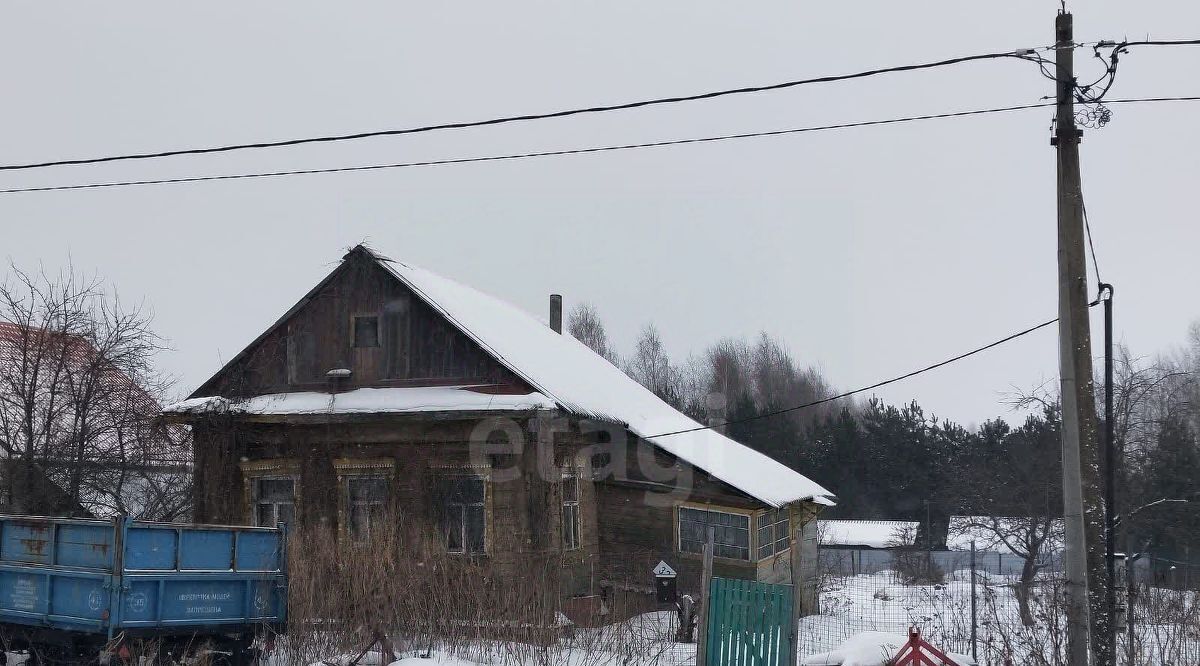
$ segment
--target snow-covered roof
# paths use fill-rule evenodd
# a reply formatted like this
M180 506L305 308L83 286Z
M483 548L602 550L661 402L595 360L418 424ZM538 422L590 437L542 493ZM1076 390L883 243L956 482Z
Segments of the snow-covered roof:
M357 414L421 412L490 411L527 411L551 409L555 406L554 402L537 392L522 394L497 394L476 390L485 387L465 386L439 387L361 388L334 394L323 392L298 392L261 395L239 400L231 400L220 396L192 398L163 408L166 414L195 414L225 412L254 415Z
M915 539L919 523L914 521L874 520L819 520L818 525L818 534L822 545L854 546L870 548L885 548L900 545L912 545Z
M624 424L631 432L733 487L774 507L817 497L830 498L833 494L808 478L765 455L709 429L669 435L674 432L700 427L698 423L675 409L575 338L554 332L549 326L514 306L476 290L407 263L390 260L373 254L377 261L459 329L542 394L573 414Z
M672 434L702 426L655 396L615 366L569 335L556 334L547 324L508 303L415 266L383 257L360 245L346 257L364 253L536 391L522 396L468 396L461 386L453 393L421 397L404 389L360 389L337 395L332 401L325 393L304 393L257 397L234 404L201 396L215 386L213 377L188 400L167 408L175 414L200 413L207 409L264 410L300 410L286 413L327 413L332 405L338 411L392 411L560 408L573 414L623 425L636 435L727 484L775 508L796 501L807 500L831 506L835 495L810 479L767 456L708 429ZM261 336L260 340L283 324L305 303L303 299ZM243 351L225 366L230 367L247 351Z

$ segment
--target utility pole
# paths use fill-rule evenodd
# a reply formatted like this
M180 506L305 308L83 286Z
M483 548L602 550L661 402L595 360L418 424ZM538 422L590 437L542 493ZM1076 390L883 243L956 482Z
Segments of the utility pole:
M1097 435L1088 310L1084 228L1078 147L1080 138L1074 119L1073 16L1065 11L1056 16L1056 130L1053 142L1057 150L1057 196L1060 383L1062 410L1062 459L1068 608L1067 619L1067 665L1089 666L1089 646L1097 666L1111 666L1105 637L1108 624L1104 599L1106 567L1100 542L1102 538L1103 510L1100 499Z
M1134 554L1127 547L1126 558L1126 581L1127 607L1126 638L1127 666L1135 665L1136 650L1135 613L1135 603L1137 594L1136 581L1136 561L1141 557L1142 553Z

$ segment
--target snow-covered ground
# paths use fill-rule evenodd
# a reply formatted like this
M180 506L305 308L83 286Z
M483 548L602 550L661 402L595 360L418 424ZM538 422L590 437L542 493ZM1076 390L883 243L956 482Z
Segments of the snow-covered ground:
M847 638L836 650L800 657L800 666L886 666L890 660L899 655L907 640L905 636L884 632L866 631ZM945 655L955 666L975 666L976 662L969 657L950 652ZM928 655L936 666L945 666L946 663L935 656Z
M802 619L797 640L801 665L882 666L905 641L909 626L918 625L925 639L963 666L971 662L971 588L969 571L957 571L941 585L902 585L891 571L830 580L821 594L822 614ZM673 612L655 612L600 629L577 628L550 647L538 647L501 641L491 641L402 651L391 666L695 666L695 645L674 642L677 619ZM1032 605L1037 625L1031 628L1022 627L1011 576L982 575L977 582L977 661L982 666L1001 666L1009 656L1015 664L1044 663L1033 657L1062 650L1062 619L1053 602L1055 583L1050 580L1039 582ZM1198 595L1154 589L1146 596L1155 602L1140 610L1139 641L1142 645L1138 665L1200 664L1200 634L1194 621ZM299 660L282 652L272 657L269 666L311 663L315 666L349 666L359 653L323 656L319 661ZM387 666L378 650L364 654L355 666Z
M674 612L654 612L635 617L621 623L601 628L576 628L553 645L544 647L500 641L487 641L455 646L434 645L431 649L401 651L391 665L412 666L695 666L695 645L674 642L677 620ZM310 666L349 666L360 653L328 656ZM302 662L287 653L285 648L269 658L267 666L292 666ZM354 666L387 666L378 650L373 650L360 657Z
M969 570L956 570L941 585L902 585L893 571L830 579L821 593L821 614L801 619L797 644L801 657L845 649L845 642L870 644L856 653L864 655L869 648L879 655L880 636L894 636L893 643L902 643L910 625L919 627L924 638L941 650L972 655L971 575ZM1057 583L1050 577L1038 581L1032 593L1031 610L1036 625L1023 627L1015 592L1016 576L976 573L976 652L979 665L1001 666L1009 656L1014 664L1041 663L1040 657L1063 652L1066 628ZM1200 664L1200 597L1195 593L1150 588L1143 596L1145 603L1137 606L1137 665ZM1125 635L1118 637L1118 654L1125 656ZM880 664L884 661L850 661L845 664Z
M850 637L866 632L882 632L903 638L913 624L920 627L924 637L940 649L969 654L971 622L970 607L970 572L957 572L943 585L905 585L898 583L894 572L884 571L880 573L830 579L821 595L821 615L803 618L798 632L798 647L802 655L834 650ZM1006 604L1001 604L1002 613L1007 620L1010 614ZM1011 611L1011 617L1016 617L1015 596ZM978 588L982 602L983 584Z

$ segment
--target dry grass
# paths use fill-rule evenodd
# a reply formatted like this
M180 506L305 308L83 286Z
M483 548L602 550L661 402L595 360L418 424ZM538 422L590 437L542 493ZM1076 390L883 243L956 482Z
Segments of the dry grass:
M530 666L604 666L635 663L655 666L672 650L672 627L656 626L661 623L621 623L598 629L575 629L560 612L562 563L558 553L525 554L516 567L504 567L486 557L471 557L447 553L432 530L412 544L396 533L374 532L370 545L350 544L331 529L307 528L292 532L289 565L289 632L276 659L291 664L335 663L346 666L372 650L385 664L400 656L447 654L478 662Z

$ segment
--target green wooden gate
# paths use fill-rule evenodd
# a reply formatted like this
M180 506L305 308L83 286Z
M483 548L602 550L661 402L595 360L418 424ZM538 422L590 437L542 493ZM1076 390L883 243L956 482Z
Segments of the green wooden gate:
M793 632L789 627L792 615L793 586L713 577L711 581L707 620L706 653L707 666L794 666L796 659Z

